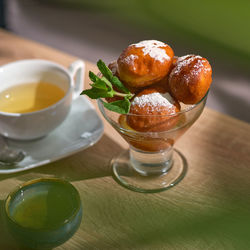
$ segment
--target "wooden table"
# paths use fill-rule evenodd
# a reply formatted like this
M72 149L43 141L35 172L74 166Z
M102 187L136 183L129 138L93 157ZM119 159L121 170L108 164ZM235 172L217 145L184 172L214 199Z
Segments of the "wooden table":
M187 158L189 167L187 175L180 184L167 191L155 194L141 194L126 189L117 184L111 176L110 161L112 157L120 153L127 145L119 135L104 120L105 130L103 137L96 145L72 156L32 170L10 175L0 175L0 201L1 205L9 192L19 184L31 179L41 177L52 177L67 178L80 192L84 210L84 216L79 230L70 240L55 249L103 249L237 249L250 249L250 125L230 117L206 108L200 118L176 144L176 148L180 150ZM0 65L20 59L31 58L41 58L55 61L65 66L69 65L75 58L69 55L0 30ZM20 249L3 226L1 217L0 226L0 249ZM96 71L96 67L87 61L87 70ZM87 75L85 81L88 82Z

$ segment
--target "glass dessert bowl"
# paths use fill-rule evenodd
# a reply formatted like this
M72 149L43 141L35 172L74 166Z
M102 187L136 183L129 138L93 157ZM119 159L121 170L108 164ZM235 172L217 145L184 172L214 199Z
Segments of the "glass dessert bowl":
M127 188L138 192L151 193L163 191L172 187L181 181L185 176L187 169L187 162L183 154L174 148L175 143L199 117L203 110L205 105L208 93L197 104L191 105L186 105L182 103L180 111L171 115L138 115L129 113L124 115L108 110L104 107L102 99L98 99L98 105L101 112L104 117L129 144L129 149L121 154L111 162L114 177L116 181ZM130 127L128 121L132 120L143 124L149 121L155 124L154 129L150 131L145 131L141 132Z
M174 186L183 179L187 170L187 162L184 156L178 151L174 149L175 142L198 118L203 111L212 79L212 69L207 59L197 55L175 56L171 47L165 43L155 40L147 40L131 45L124 49L118 58L107 66L101 59L96 63L99 70L98 76L90 71L89 75L91 88L81 92L92 99L98 99L99 108L105 118L129 144L129 150L112 160L112 165L114 177L120 184L135 191L147 193L160 192Z

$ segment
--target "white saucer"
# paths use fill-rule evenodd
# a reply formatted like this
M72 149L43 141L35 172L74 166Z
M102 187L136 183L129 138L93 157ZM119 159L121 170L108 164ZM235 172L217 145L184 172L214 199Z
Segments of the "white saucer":
M7 140L8 145L12 148L17 149L21 149L25 152L26 156L22 161L14 165L8 165L0 164L0 174L7 174L14 173L38 167L50 163L68 156L94 145L101 138L104 129L102 121L99 116L98 116L94 107L84 96L81 96L73 102L71 110L65 121L57 128L47 136L41 139L30 141L21 141Z

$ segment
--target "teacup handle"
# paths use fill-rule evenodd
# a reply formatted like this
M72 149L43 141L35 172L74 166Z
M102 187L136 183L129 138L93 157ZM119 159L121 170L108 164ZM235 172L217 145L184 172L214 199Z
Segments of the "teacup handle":
M81 60L77 60L70 65L68 69L70 74L74 80L75 77L74 83L73 98L74 99L78 98L80 94L83 90L84 86L84 82L85 68L85 63Z

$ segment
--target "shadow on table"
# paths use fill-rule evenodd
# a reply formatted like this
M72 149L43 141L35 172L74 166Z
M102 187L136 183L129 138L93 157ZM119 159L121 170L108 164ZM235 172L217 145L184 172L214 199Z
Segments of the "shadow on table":
M247 249L250 243L248 235L250 221L250 217L248 212L236 214L232 212L225 212L226 210L205 206L202 209L202 203L194 200L190 203L190 199L180 200L177 194L174 198L174 192L169 193L165 192L164 199L157 196L137 194L133 192L129 191L131 197L128 199L121 193L108 190L98 192L100 193L95 192L95 197L88 197L88 204L85 204L85 218L83 228L84 232L81 236L88 238L83 242L87 245L77 246L72 249L100 249L104 250L127 249L158 249L173 249L234 249ZM1 227L0 245L0 249L21 249L11 245L12 240ZM234 207L233 203L226 203L225 206ZM106 204L112 204L112 213L109 206ZM132 196L137 196L133 198L133 202L129 202ZM95 219L91 222L90 217ZM101 208L97 204L102 204ZM91 235L90 239L87 235Z
M111 176L110 160L116 155L120 153L124 149L120 146L108 136L104 135L100 140L100 141L93 146L83 151L66 158L47 165L26 171L14 174L6 175L1 175L0 180L4 180L10 178L14 178L19 181L24 182L30 180L34 178L38 178L42 176L47 176L52 177L63 178L69 181L85 180L89 179L106 177L107 176ZM0 249L12 250L23 249L16 245L15 241L12 237L8 232L4 223L4 219L3 214L1 211L0 218ZM2 212L4 202L0 200L0 207ZM11 188L14 189L15 187Z
M185 198L178 187L171 190L164 192L159 195L141 194L129 191L119 192L119 189L113 190L96 188L94 186L92 194L86 194L84 206L85 212L83 223L81 227L83 242L78 242L79 246L73 249L100 249L104 250L127 249L248 249L247 246L250 246L249 230L250 220L250 215L249 211L239 211L233 210L236 206L227 196L222 204L213 202L212 199L205 200L194 194L186 194ZM244 200L237 202L237 207L244 206Z
M121 152L124 149L109 137L105 135L93 146L85 150L75 154L69 157L57 161L50 164L15 174L1 175L0 180L3 180L9 178L15 178L21 181L27 181L33 178L39 178L41 175L46 176L54 177L63 178L69 181L86 180L84 179L101 178L107 176L111 176L110 162L112 158Z
M91 239L86 243L86 249L186 249L250 249L250 239L249 235L250 229L250 184L249 180L250 172L249 164L250 160L250 150L249 146L250 136L246 136L246 147L242 147L242 141L237 141L238 131L233 125L226 127L215 119L216 126L204 127L204 133L212 134L206 147L195 148L199 157L204 158L204 165L196 164L195 169L190 166L187 178L189 182L182 182L174 188L159 194L141 194L125 190L119 193L119 187L115 190L101 189L94 188L93 193L88 195L85 205L86 215L84 227L85 235L92 235ZM224 122L236 123L239 127L239 124L229 118L225 118ZM228 143L222 147L220 143L226 140L224 136L228 137ZM188 140L188 145L192 149L192 143L198 142ZM207 131L212 127L217 128L213 131ZM209 161L215 157L216 161ZM116 149L118 153L122 149ZM110 152L115 149L111 147ZM102 173L110 173L105 171Z
M182 182L176 187L166 192L164 197L169 201L165 203L165 207L156 204L152 199L150 204L143 207L144 218L138 219L136 225L131 225L138 228L132 231L141 230L142 234L136 242L144 244L142 240L145 238L145 244L152 244L152 242L166 244L165 246L176 249L250 249L250 239L249 235L250 229L250 184L249 180L250 172L249 164L250 160L250 135L246 133L248 124L241 123L228 117L224 117L221 121L214 119L214 124L209 123L209 126L200 128L203 134L211 134L210 138L203 137L208 141L200 147L191 144L198 141L193 132L194 140L191 142L187 135L187 144L190 149L195 148L195 152L185 149L185 137L182 142L183 151L191 152L190 155L194 153L204 160L199 164L190 165L187 178L189 178L187 185L189 192L181 190ZM224 126L228 123L231 126ZM205 118L203 122L205 124Z
M209 160L205 160L205 165L198 169L190 169L187 178L192 178L192 185L182 182L174 188L159 194L142 194L123 189L120 193L118 185L115 191L95 186L91 186L91 193L84 193L84 204L85 213L83 222L81 226L83 240L76 249L116 249L206 249L249 249L250 243L249 233L250 229L250 184L249 179L250 171L248 167L237 169L236 164L240 155L241 161L249 162L250 158L246 148L238 148L237 140L233 140L218 152L218 147L201 147L195 152L205 159L210 159L218 154L222 157L221 164L217 155L218 162L211 166ZM26 181L32 176L47 175L65 178L71 181L105 177L111 175L110 162L111 158L121 152L122 148L109 137L105 135L96 145L73 156L45 166L19 174L13 176L19 180ZM6 249L7 243L11 240L1 227L0 232L0 249ZM210 141L216 143L223 139L223 133L211 133ZM204 183L200 182L202 178L195 179L197 175L192 175L192 171L196 171L204 177ZM217 123L217 130L224 130L223 124ZM232 138L237 138L237 129L235 134L231 134ZM211 171L207 177L206 168ZM237 147L238 153L233 153ZM190 188L188 193L184 188ZM193 147L191 141L189 147ZM230 157L226 158L230 152Z
M239 137L238 130L244 130L246 124L235 121L225 116L222 123L215 119L214 124L204 128L203 134L209 133L211 137L207 139L206 147L192 147L197 140L188 141L190 149L195 148L199 158L203 158L202 165L190 166L188 175L185 180L171 190L158 194L140 194L129 191L119 192L119 188L115 192L111 190L94 190L94 196L89 196L86 208L90 214L85 221L85 233L92 236L85 249L216 249L250 249L250 243L250 184L249 180L250 172L249 164L250 160L250 135L240 133L245 140ZM224 126L229 121L230 126ZM209 131L213 127L217 130ZM222 142L226 143L222 148Z

